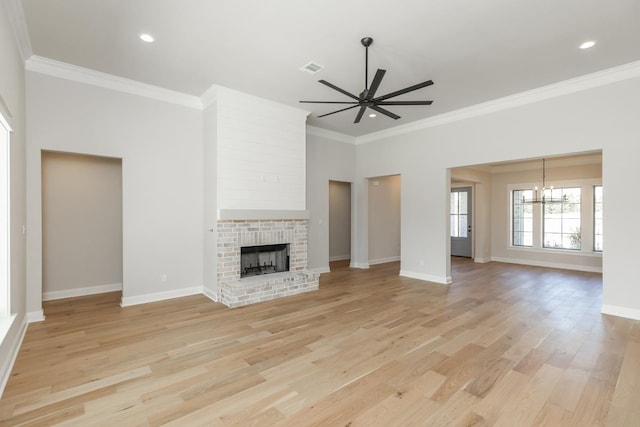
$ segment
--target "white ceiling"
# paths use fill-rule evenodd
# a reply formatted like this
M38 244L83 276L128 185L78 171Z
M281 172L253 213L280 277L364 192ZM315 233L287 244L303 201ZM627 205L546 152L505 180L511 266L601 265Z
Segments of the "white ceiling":
M214 83L311 111L308 124L350 135L358 136L634 61L640 60L640 0L407 0L316 0L22 0L34 54L198 96ZM396 121L378 114L375 120L365 116L359 124L353 124L357 109L322 118L315 118L340 106L299 104L298 100L350 100L316 81L322 78L356 95L364 89L364 50L359 40L366 35L375 38L370 51L370 80L378 67L388 71L377 94L382 95L432 78L434 85L393 100L434 100L430 107L387 107L403 117ZM326 67L313 76L298 69L312 60ZM157 40L151 45L137 39L140 32L150 32ZM590 50L577 49L578 44L594 38L599 43Z

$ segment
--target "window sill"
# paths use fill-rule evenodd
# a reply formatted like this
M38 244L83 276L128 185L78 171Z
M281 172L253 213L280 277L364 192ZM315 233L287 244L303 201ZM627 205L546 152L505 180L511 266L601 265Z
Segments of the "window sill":
M557 254L568 255L572 256L585 257L602 258L603 252L589 252L580 250L564 249L542 248L527 247L513 246L509 246L509 249L512 250L532 253L551 254Z

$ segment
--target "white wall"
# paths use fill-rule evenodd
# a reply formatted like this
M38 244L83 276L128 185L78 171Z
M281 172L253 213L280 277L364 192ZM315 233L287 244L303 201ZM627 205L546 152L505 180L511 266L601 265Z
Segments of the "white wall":
M329 137L320 135L313 131L307 131L307 154L306 158L307 180L307 208L309 212L308 269L323 272L329 272L329 180L348 182L353 182L354 176L355 152L356 147L351 143L337 141ZM352 185L352 216L356 214L353 211L353 203L354 191Z
M604 282L604 310L610 312L623 313L640 317L640 288L634 285L635 264L640 256L640 247L628 236L627 213L640 209L640 200L626 196L636 192L635 176L640 152L640 122L637 118L640 107L640 78L636 77L574 92L564 87L557 91L564 94L543 100L540 96L534 102L451 122L389 136L357 146L357 181L366 177L397 173L402 174L402 249L401 274L444 282L449 281L450 265L448 254L449 228L447 219L450 182L449 168L469 165L564 154L603 150L603 183L606 192L604 230L607 245L603 260ZM356 247L357 262L366 262L367 239L358 227ZM356 210L360 224L367 222L367 204L364 197L358 197Z
M8 378L13 361L26 328L26 262L25 253L26 243L22 228L26 221L25 143L25 88L24 65L13 34L6 8L7 4L0 5L0 94L0 109L12 128L10 147L10 221L9 227L10 241L10 254L9 309L14 318L0 319L2 334L0 334L0 396Z
M42 197L43 299L48 300L122 289L122 166L121 159L44 151L42 155Z
M122 158L123 202L123 301L125 305L199 292L203 281L203 232L202 111L196 109L79 83L35 72L27 71L27 107L29 140L27 149L28 213L28 311L40 310L42 288L41 149Z
M204 227L203 266L203 292L216 302L218 297L217 274L217 174L217 103L206 107L203 113L203 191Z
M277 103L225 88L220 88L216 90L217 120L217 187L218 209L305 210L305 123L307 112Z
M368 247L369 265L400 260L401 232L401 178L398 174L393 176L371 177L368 181Z
M329 181L329 261L350 259L351 253L351 184L346 182L334 181Z

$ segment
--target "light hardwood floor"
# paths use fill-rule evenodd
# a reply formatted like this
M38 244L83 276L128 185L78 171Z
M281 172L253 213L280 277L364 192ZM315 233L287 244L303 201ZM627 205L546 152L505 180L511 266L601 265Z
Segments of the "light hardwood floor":
M367 270L350 270L344 262L332 264L332 273L321 276L320 291L231 310L200 295L121 309L118 294L112 293L45 303L46 322L30 325L10 380L0 403L0 425L34 425L131 426L135 425L344 426L538 426L640 425L640 322L600 314L602 288L601 275L494 263L478 264L462 259L452 259L453 285L447 286L398 277L399 263L379 265Z

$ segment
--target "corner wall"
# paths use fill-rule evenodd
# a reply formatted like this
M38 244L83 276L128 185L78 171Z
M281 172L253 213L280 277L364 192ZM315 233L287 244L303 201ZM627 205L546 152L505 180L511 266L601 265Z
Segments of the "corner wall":
M329 181L354 182L355 146L347 142L341 142L308 130L306 148L307 152L306 161L307 178L306 191L309 216L308 265L309 270L320 272L329 272ZM354 214L353 212L355 189L353 184L351 190L352 204L352 219ZM351 230L352 236L354 231L352 226Z
M123 206L123 306L201 292L203 281L203 217L202 114L201 110L76 82L35 72L27 71L27 106L29 139L27 153L28 211L28 311L40 311L42 292L41 150L50 150L122 158Z
M0 397L8 378L14 361L27 328L26 291L26 242L23 227L26 223L26 171L25 148L26 141L25 108L25 87L24 64L15 38L7 9L9 5L7 1L0 5L0 64L2 64L0 75L0 109L12 128L10 139L10 220L9 228L10 240L10 254L9 309L13 318L0 319L0 330L7 333L0 335Z

